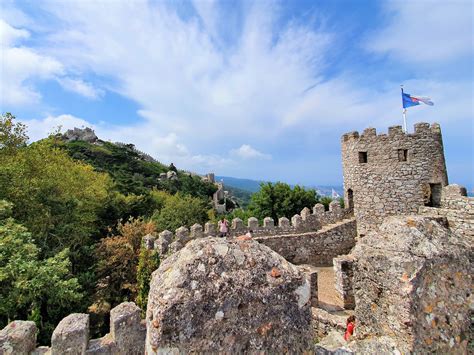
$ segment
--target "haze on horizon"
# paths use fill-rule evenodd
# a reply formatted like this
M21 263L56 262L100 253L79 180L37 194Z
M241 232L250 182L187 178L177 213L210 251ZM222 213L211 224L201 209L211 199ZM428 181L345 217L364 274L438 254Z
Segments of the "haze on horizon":
M415 122L441 123L450 183L459 183L472 190L474 186L473 100L474 94L473 3L467 0L449 1L434 0L354 2L339 0L281 2L273 1L122 1L106 2L49 0L38 2L3 0L0 6L1 69L0 92L0 111L13 113L28 126L31 141L41 139L61 124L63 130L75 127L92 127L101 139L131 143L164 163L172 162L179 168L203 173L213 171L217 175L309 185L342 185L340 138L344 132L374 127L382 134L390 125L402 125L400 83L408 93L430 96L435 103L433 107L419 106L408 109L408 125L411 131Z

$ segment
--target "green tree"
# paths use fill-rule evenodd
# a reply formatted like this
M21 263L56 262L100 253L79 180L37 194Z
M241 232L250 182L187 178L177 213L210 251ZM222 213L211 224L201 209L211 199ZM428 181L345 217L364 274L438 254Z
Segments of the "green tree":
M3 154L10 153L15 150L26 145L28 138L26 134L26 126L19 122L15 124L16 117L10 113L1 114L0 119L0 150Z
M204 224L208 219L208 211L210 207L208 202L202 199L178 193L170 196L166 200L164 206L161 210L157 210L152 217L152 219L155 223L158 231L168 230L173 231L182 226L191 226L196 223Z
M35 321L39 329L39 344L48 344L52 332L59 321L68 314L78 309L83 296L77 279L72 277L71 270L71 264L68 258L68 250L66 249L51 257L43 260L39 258L40 250L34 243L31 233L23 226L17 223L7 215L12 206L0 200L0 300L0 329L14 319L29 319Z
M319 197L317 193L314 189L306 189L297 185L293 189L286 183L276 182L278 183L261 183L259 192L253 194L251 200L249 207L250 213L261 220L268 216L277 221L279 217L284 217L290 218L295 214L299 214L304 207L310 208L317 203Z
M2 155L0 173L0 197L14 203L13 214L14 218L27 227L35 237L35 242L45 256L51 256L67 247L74 255L82 246L91 244L88 240L97 230L98 214L102 209L113 184L107 174L96 172L91 166L72 160L65 152L53 147L47 139L21 149L13 156Z

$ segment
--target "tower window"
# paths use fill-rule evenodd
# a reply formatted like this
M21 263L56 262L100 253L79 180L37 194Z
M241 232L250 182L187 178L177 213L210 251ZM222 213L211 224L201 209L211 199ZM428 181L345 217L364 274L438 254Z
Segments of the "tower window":
M398 159L400 162L407 161L408 154L408 150L406 149L398 149Z
M358 153L359 159L359 163L367 163L367 152L360 152Z

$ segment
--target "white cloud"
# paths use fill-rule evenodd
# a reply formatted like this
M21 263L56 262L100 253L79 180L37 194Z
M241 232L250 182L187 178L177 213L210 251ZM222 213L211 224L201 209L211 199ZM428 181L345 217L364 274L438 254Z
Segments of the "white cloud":
M21 39L25 39L29 38L30 34L28 31L22 29L18 29L11 26L2 19L0 19L0 44L2 48L10 46L16 42Z
M231 149L231 154L239 157L243 159L271 159L271 155L263 153L257 150L251 146L247 144L243 144L240 148L232 150Z
M380 53L389 53L399 60L406 62L421 62L431 64L436 61L445 64L443 61L455 59L473 52L473 24L472 20L473 14L473 6L471 1L442 1L426 0L424 1L391 1L385 3L387 13L391 18L390 24L383 29L371 34L367 41L369 49Z
M36 141L40 139L46 138L49 134L55 131L59 128L61 128L61 132L64 132L69 129L78 128L82 128L89 127L94 129L96 127L87 121L69 114L61 114L63 115L54 116L50 115L43 119L22 120L27 126L28 130L27 130L29 138L31 142Z
M96 88L89 83L85 82L80 79L73 79L65 77L61 78L56 79L59 83L65 90L73 92L90 99L97 99L104 95L104 91L103 90Z
M30 35L29 31L12 27L0 18L1 60L0 72L2 79L0 82L0 105L3 109L11 106L30 105L39 103L41 99L41 94L37 89L35 83L40 81L56 79L65 90L74 92L91 99L96 99L103 95L103 91L95 88L90 84L80 79L73 79L66 76L66 69L60 61L52 56L43 54L31 48L21 45L22 41L28 39Z

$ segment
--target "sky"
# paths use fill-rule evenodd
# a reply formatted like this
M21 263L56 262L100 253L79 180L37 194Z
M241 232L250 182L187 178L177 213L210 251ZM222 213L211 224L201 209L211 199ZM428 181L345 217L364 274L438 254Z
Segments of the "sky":
M0 112L10 112L27 125L31 142L43 138L60 126L63 131L75 127L92 127L100 139L130 143L166 164L173 162L178 168L196 172L307 185L342 185L340 137L347 132L374 126L379 133L386 133L389 126L403 124L400 85L410 94L430 96L436 105L409 107L407 114L409 132L416 122L437 122L441 125L450 183L458 183L472 190L474 186L473 100L474 96L473 4L470 0L358 1L343 0L297 1L174 1L68 0L18 1L2 0L0 6L1 67L0 76Z

